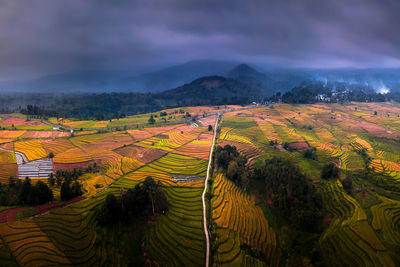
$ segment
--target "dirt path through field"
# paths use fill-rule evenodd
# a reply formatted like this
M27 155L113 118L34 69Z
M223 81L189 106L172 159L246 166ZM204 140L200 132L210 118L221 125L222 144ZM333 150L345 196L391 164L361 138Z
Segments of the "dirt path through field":
M208 229L207 224L206 212L207 212L205 199L205 195L207 191L208 179L209 179L212 160L212 154L214 147L216 136L218 126L219 118L222 114L218 114L215 124L214 129L214 133L213 142L210 151L209 160L207 170L207 174L206 176L204 190L202 195L203 215L203 220L204 230L206 238L206 258L205 262L206 262L205 266L207 267L209 266L210 246Z

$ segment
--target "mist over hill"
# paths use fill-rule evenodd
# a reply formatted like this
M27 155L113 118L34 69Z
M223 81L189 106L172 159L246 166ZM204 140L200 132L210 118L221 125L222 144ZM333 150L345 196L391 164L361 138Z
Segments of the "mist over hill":
M162 92L169 89L178 87L204 76L222 76L235 79L247 86L259 91L261 96L270 96L278 92L285 92L304 83L321 83L339 82L344 84L371 87L377 92L400 91L400 69L310 69L278 68L263 68L259 66L231 61L203 60L196 60L185 63L142 73L146 69L104 70L95 70L75 71L44 76L38 79L17 81L6 81L0 82L0 93L28 92L33 93L96 93L119 92L133 93L142 92ZM247 92L245 87L242 92Z
M55 93L66 93L89 92L101 93L104 92L161 92L190 82L200 77L212 75L224 75L237 64L237 62L205 60L198 60L143 73L143 70L134 69L130 70L95 70L73 71L64 73L48 75L36 79L19 81L6 81L0 82L0 93L20 92Z

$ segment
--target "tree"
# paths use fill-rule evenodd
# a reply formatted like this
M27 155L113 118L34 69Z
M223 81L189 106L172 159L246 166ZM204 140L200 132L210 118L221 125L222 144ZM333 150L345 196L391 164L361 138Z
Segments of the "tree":
M324 165L321 171L321 178L326 180L331 179L335 179L339 177L339 169L331 162L329 163Z
M103 120L104 120L104 115L100 112L99 111L96 115L96 120L100 121Z
M374 115L377 115L377 111L374 111Z
M238 179L238 175L239 167L236 161L230 161L228 166L226 175L228 179L232 180L232 181L236 182L240 179Z
M157 212L163 211L166 210L167 206L167 201L165 196L162 190L161 185L159 182L157 184L151 176L148 176L143 183L143 190L147 195L151 202L152 212L153 216Z
M350 177L346 177L342 182L343 189L349 194L351 193L353 189L352 180Z
M155 123L155 119L154 119L153 115L150 115L150 117L148 121L149 124L154 124Z
M65 180L62 184L60 192L60 196L62 201L65 201L71 199L75 197L80 196L83 194L81 187L81 184L77 181L73 182L71 187L71 181L69 180Z
M48 155L49 158L53 158L54 156L53 152L50 152Z
M283 148L287 150L289 149L289 143L285 142L283 144Z
M9 179L9 184L12 188L15 184L15 178L12 176L10 176Z
M48 180L49 180L49 184L52 186L54 186L55 182L54 174L52 173L50 173Z
M212 131L213 129L214 128L210 125L208 125L208 131Z
M62 201L64 201L68 200L72 198L72 194L70 186L68 182L63 182L61 186L60 195Z
M83 194L82 187L82 185L77 181L75 181L72 185L71 189L73 196L73 197L80 196Z
M121 211L120 204L119 204L117 199L113 194L109 193L106 198L105 202L104 203L100 209L98 216L98 220L101 225L105 225L110 224L120 219Z
M20 204L26 204L28 199L28 197L31 191L31 185L29 177L26 177L24 181L19 189L18 196L18 200Z
M240 180L241 180L241 184L245 191L246 189L247 191L247 189L249 185L250 179L249 181L248 173L246 172L244 172L241 177Z
M281 214L289 219L289 221L295 225L299 225L304 228L311 229L316 226L321 222L321 216L322 200L311 182L294 163L286 159L278 158L274 158L257 162L257 168L256 175L264 175L267 197L273 203L273 207L279 210Z
M303 154L305 158L316 160L317 160L317 157L316 150L313 146L312 148L308 149L305 152L304 150L304 154Z
M151 200L153 216L155 214L154 201L155 196L157 189L157 185L154 181L154 180L151 176L147 176L144 182L143 183L143 188L148 195L150 200Z
M167 199L163 191L161 186L157 186L157 188L154 197L155 210L157 213L166 211L168 207L168 204Z
M53 193L47 185L41 181L38 181L36 185L32 187L30 192L28 196L28 203L26 204L33 205L40 205L50 201L53 200Z

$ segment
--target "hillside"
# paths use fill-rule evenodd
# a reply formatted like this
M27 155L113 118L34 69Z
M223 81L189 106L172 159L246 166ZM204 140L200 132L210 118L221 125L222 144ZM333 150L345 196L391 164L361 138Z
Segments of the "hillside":
M158 111L168 108L173 108L182 106L205 105L236 104L234 105L248 104L259 96L259 92L254 88L231 78L225 78L221 76L210 76L197 79L192 82L176 88L157 93L105 93L101 94L87 93L80 93L60 95L61 94L22 94L0 95L0 110L2 109L6 112L22 112L30 115L72 117L83 119L109 119L118 117ZM36 107L28 110L26 106L32 106Z
M222 77L223 76L207 76L195 80L188 84L157 94L157 97L176 99L178 101L183 101L183 103L200 101L199 102L216 101L224 99L228 101L232 99L244 99L246 98L251 99L257 97L260 93L257 89L241 82L235 79Z
M120 87L123 91L136 92L161 92L167 89L174 88L186 83L188 83L200 77L214 75L223 75L237 63L227 61L205 60L195 60L197 61L192 61L182 64L165 68L160 70L131 77L127 77L119 81Z

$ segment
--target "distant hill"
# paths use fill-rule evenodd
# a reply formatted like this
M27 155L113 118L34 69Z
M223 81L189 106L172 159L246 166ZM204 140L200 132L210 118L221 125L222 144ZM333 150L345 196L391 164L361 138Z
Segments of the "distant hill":
M120 81L121 87L124 91L143 92L160 92L170 88L174 88L183 84L188 83L200 77L214 75L223 75L236 65L238 63L225 61L199 60L197 61L191 61L187 63L166 68L160 70L124 79Z
M268 80L268 77L264 74L260 72L246 64L239 64L230 71L227 75L227 77L231 77L247 83L254 83L254 85L260 86Z
M292 69L288 70L284 69L271 69L264 72L261 72L250 66L246 64L239 64L229 71L226 75L228 77L234 78L252 87L258 88L261 93L266 96L270 96L275 93L279 91L284 92L289 90L296 86L298 86L305 81L309 80L309 74L301 70Z
M232 61L204 60L196 60L189 62L152 71L141 68L106 70L79 70L56 74L47 75L37 79L9 81L0 82L0 93L4 92L65 93L74 93L78 92L87 93L119 92L130 93L153 93L160 92L186 84L201 77L217 75L235 79L250 87L258 89L263 96L270 96L277 92L285 92L304 83L317 82L322 82L326 84L330 82L343 82L349 85L356 84L373 87L377 91L400 91L400 69L328 69L324 70L312 69L296 69L272 68L261 70L252 65L242 64Z
M227 77L235 78L236 79L252 87L257 88L262 92L267 94L270 89L268 86L271 82L269 78L264 74L260 72L246 64L239 64L230 71L227 75Z
M186 104L195 105L207 103L218 102L218 100L223 100L223 102L230 102L234 99L242 99L244 100L238 102L246 102L244 99L254 99L258 97L260 93L258 88L250 86L238 80L221 76L208 76L206 77L202 77L195 80L188 84L157 94L157 96L167 99L175 99L181 104Z
M117 117L122 114L129 115L152 112L168 108L173 108L181 106L212 105L225 105L232 104L237 105L248 104L259 98L259 92L257 89L247 85L233 78L227 78L220 76L205 76L197 79L191 82L178 87L161 92L153 93L136 93L132 92L110 93L74 93L68 94L52 93L47 94L27 93L17 93L10 95L4 95L0 94L0 108L4 113L17 112L21 112L21 108L27 110L27 105L33 105L37 107L32 109L36 112L28 115L52 116L71 117L85 119L93 119L100 116L103 119L109 119Z
M159 92L182 85L202 76L215 75L224 75L238 63L226 61L198 60L153 71L142 74L138 74L138 69L124 70L90 70L74 71L56 74L47 75L37 79L21 81L8 81L0 82L0 92L51 92L55 93L60 92L66 93L75 92Z

